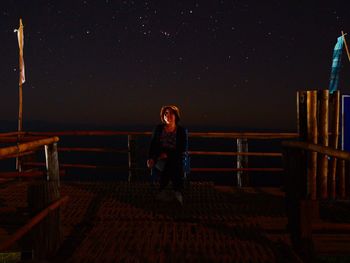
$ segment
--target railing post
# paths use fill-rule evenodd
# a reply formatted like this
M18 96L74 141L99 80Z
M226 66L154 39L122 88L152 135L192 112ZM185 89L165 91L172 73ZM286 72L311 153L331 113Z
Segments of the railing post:
M340 199L345 199L346 197L346 177L345 173L346 171L345 160L338 160L339 169L338 169L339 187L339 195L338 195Z
M128 166L129 172L128 181L130 182L135 174L136 172L135 168L136 164L136 141L133 135L128 135Z
M297 94L297 131L301 139L306 141L307 139L307 92L305 91L298 91Z
M237 164L236 164L238 169L243 168L247 168L248 166L248 156L246 155L241 155L238 153L247 153L248 151L248 139L246 138L237 138L237 153L238 151L237 160ZM240 187L249 185L249 181L248 172L239 170L236 174L237 174L237 186Z
M60 182L59 177L59 167L57 149L57 143L53 143L49 145L45 145L45 151L47 175L46 180L32 183L28 189L28 205L32 214L36 215L51 204L60 198L59 186ZM51 258L56 253L60 245L62 237L60 218L60 209L58 208L57 210L53 211L39 224L33 228L32 235L33 240L32 244L34 252L34 258L38 260Z
M288 220L288 227L293 245L304 259L308 260L313 257L312 226L312 222L318 215L318 202L313 200L308 199L309 195L307 169L306 151L285 147L283 149L283 159L285 183L286 199L286 209Z
M58 154L57 147L57 143L53 143L49 145L45 145L45 156L46 162L47 176L47 180L49 181L53 181L57 182L58 187L60 185L59 170Z

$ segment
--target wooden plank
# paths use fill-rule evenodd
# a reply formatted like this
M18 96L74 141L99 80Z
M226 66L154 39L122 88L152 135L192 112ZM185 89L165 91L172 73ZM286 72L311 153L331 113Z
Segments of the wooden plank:
M225 156L235 156L239 155L244 156L257 156L282 157L282 153L270 152L229 152L211 151L189 151L189 154L192 155L206 155Z
M6 156L20 153L33 150L37 148L42 146L51 144L52 143L60 141L58 137L50 137L52 138L48 138L34 141L20 144L17 146L13 146L2 148L0 148L0 157L2 157Z
M256 171L269 172L281 172L284 170L281 168L191 168L191 172L224 172L243 171L252 171L258 172Z
M331 147L334 149L338 149L339 139L339 132L340 110L340 91L336 91L330 96L331 110L330 114L331 116L331 130L332 134L330 138L329 145ZM330 162L329 177L330 193L330 197L334 199L336 198L336 179L337 163L337 159L335 158L331 158Z
M96 148L90 147L91 148L85 147L59 147L58 150L60 152L94 152L113 153L128 153L128 150L124 149L125 150L110 148L100 148L94 147Z
M190 132L189 135L190 137L213 138L238 138L261 139L281 139L298 138L300 134L296 133L281 132L283 133L275 132L214 132ZM141 132L119 131L58 131L54 132L27 132L21 133L26 136L28 135L39 136L113 136L122 135L126 136L130 135L137 136L148 136L152 135L152 132ZM12 135L17 133L7 133Z
M63 168L73 168L92 169L111 169L128 171L128 169L125 165L125 167L115 166L107 166L88 164L64 164L60 163L59 166ZM41 162L26 162L25 165L35 167L42 167L46 165L45 163Z
M307 141L314 144L318 144L317 113L317 91L313 90L314 91L307 91ZM316 200L317 194L317 152L309 152L307 169L307 173L309 193L312 200Z
M316 144L306 142L296 141L282 141L282 146L286 147L303 149L305 150L312 151L327 155L333 157L350 161L350 152L339 150L334 149L330 147L321 146Z
M339 223L321 222L317 222L312 224L312 229L315 234L319 233L334 234L336 233L347 234L345 233L350 234L350 223Z
M315 251L318 254L339 255L350 255L350 235L332 234L316 234L314 235L313 236L313 240Z
M329 121L328 119L329 111L328 113L329 103L329 90L321 90L319 93L319 141L320 145L328 147L328 125ZM317 166L317 196L323 199L328 199L328 156L320 154L318 155Z
M53 211L68 201L69 197L65 196L52 204L35 216L26 224L15 232L9 239L5 241L0 244L0 251L4 251L9 248L18 240L22 237L30 230L41 221L52 211Z

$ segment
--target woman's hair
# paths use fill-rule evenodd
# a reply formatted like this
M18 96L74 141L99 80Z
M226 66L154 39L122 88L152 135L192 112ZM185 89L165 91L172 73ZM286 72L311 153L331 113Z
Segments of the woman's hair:
M162 106L161 110L160 111L160 118L162 123L165 123L164 116L166 110L168 109L172 111L174 113L175 117L175 123L177 124L180 120L180 111L178 107L174 105L168 105L166 106Z

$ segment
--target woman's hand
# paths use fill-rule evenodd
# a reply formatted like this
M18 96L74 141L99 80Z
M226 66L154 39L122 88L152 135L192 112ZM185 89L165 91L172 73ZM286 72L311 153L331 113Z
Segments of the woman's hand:
M158 159L164 159L168 158L167 153L163 153L165 152L161 153Z
M152 159L148 159L147 162L147 166L149 169L153 168L154 164L154 160Z

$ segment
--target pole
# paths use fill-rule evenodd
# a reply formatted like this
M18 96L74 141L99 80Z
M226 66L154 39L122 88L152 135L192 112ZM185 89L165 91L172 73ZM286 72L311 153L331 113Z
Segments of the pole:
M18 120L18 132L21 132L22 130L22 123L23 107L23 101L22 88L22 84L20 84L19 87L19 103Z
M24 37L22 19L20 19L19 22L19 28L17 31L18 40L19 48L19 102L18 121L18 132L22 132L23 114L23 97L22 86L25 81L24 68L23 50L24 42Z
M338 149L339 139L339 132L340 110L340 91L338 90L331 95L332 107L332 111L331 115L332 121L331 132L332 134L329 146L333 148L334 149ZM337 170L337 158L333 157L332 157L330 161L329 177L330 181L330 197L333 199L337 198L336 197L337 188L336 184L337 184L336 178Z
M309 143L318 144L317 119L317 90L313 90L311 91L307 91L307 140ZM311 200L316 200L317 182L316 184L317 172L317 152L310 152L309 155L307 169L308 180L309 194Z
M328 146L329 142L328 133L329 117L329 90L321 90L319 93L319 129L318 127L319 132L318 136L319 142L322 146ZM317 195L322 199L328 198L328 156L322 154L318 154L317 173Z
M341 31L344 43L347 54L347 56L350 63L350 56L348 48L346 41L344 32L342 31Z
M18 135L17 140L18 138L18 144L19 144L21 137L20 132L22 131L23 127L22 128L23 122L23 96L22 85L25 81L24 70L23 50L24 40L23 27L22 20L21 18L19 21L19 30L18 28L17 33L19 48L19 100L18 121ZM20 158L20 157L16 157L16 168L20 173L22 170Z

